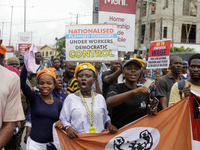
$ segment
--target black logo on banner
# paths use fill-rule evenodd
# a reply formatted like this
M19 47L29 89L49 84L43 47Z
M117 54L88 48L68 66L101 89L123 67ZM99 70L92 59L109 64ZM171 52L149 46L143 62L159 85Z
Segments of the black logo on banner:
M193 98L193 111L194 111L194 119L200 119L200 106L197 104L200 103L200 101L197 99L196 98ZM199 102L197 103L197 102Z
M142 131L139 135L139 139L132 142L127 141L126 143L124 138L120 136L115 138L113 148L114 146L114 150L125 150L121 148L123 144L129 144L129 146L127 146L131 149L129 150L150 150L153 144L153 139L151 133L147 130Z

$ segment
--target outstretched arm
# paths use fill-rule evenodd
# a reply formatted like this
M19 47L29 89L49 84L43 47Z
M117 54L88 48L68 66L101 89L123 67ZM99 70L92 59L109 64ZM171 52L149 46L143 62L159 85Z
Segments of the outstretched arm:
M122 72L121 68L120 70L119 68L118 70L111 74L104 77L103 82L104 82L108 84L110 84L115 81Z
M27 78L27 70L25 65L24 65L21 72L20 78L21 84L21 88L24 94L29 101L31 101L33 97L33 95L32 97L33 93L32 89L28 86L26 82Z
M147 87L143 86L136 89L132 90L130 90L130 91L119 94L115 93L117 94L113 96L107 98L106 102L108 107L114 107L119 105L134 95L138 95L140 94L147 93L149 92ZM110 91L113 92L115 91Z

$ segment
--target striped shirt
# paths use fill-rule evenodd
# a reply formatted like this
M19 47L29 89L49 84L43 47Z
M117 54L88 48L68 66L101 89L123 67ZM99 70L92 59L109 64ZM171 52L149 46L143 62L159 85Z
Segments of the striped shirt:
M69 84L67 88L67 93L69 94L77 92L79 90L78 83L76 78L73 78Z

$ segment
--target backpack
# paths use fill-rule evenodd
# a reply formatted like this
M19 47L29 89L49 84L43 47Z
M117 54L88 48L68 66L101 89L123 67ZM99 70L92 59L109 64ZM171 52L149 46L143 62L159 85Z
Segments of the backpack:
M182 80L178 82L178 87L181 100L182 98L182 96L183 90L185 86L185 80L183 78Z

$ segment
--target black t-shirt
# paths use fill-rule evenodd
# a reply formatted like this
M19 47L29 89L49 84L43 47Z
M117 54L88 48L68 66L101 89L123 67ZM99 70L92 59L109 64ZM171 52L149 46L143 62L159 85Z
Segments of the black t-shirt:
M102 92L103 90L103 95L106 100L108 91L110 85L114 83L117 83L117 78L113 83L109 84L108 84L103 81L105 77L112 74L114 72L112 70L106 71L102 73L103 89Z
M149 104L149 94L146 93L144 94L135 95L128 99L124 102L121 104L117 106L112 108L112 115L111 120L112 124L118 128L118 129L128 124L129 123L134 121L146 115L147 104ZM109 87L109 91L108 92L107 97L113 96L119 94L130 91L131 89L126 86L125 83L120 83L122 84L114 84Z

